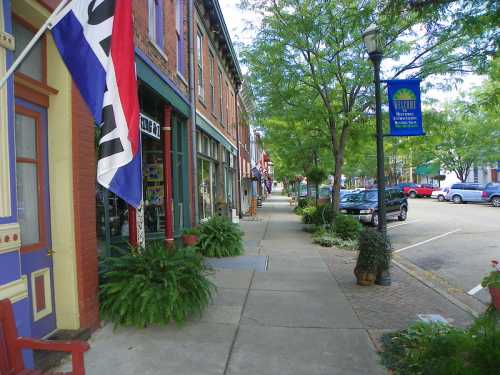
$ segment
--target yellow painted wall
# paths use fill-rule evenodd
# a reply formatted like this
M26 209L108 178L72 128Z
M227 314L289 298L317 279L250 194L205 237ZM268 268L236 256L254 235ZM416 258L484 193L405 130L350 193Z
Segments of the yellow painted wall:
M48 134L50 201L53 257L54 265L55 299L58 329L79 329L79 319L77 277L73 201L72 148L71 88L72 80L54 44L49 32L47 32L47 52L48 68L47 75L48 85L58 90L58 94L51 95L48 113ZM48 15L48 11L33 0L16 0L13 5L14 12L21 14L39 28Z
M7 124L8 120L7 103L7 85L4 85L4 87L0 89L0 217L9 217L11 213L10 179L9 162L8 131ZM4 76L6 69L6 52L4 48L0 46L0 76ZM0 31L4 31L4 27L3 2L0 1Z

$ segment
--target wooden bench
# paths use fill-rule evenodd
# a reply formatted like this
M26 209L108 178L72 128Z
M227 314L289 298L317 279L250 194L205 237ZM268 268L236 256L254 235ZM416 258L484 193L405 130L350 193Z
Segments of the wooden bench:
M13 312L11 301L7 299L0 301L0 375L85 375L84 362L84 352L89 351L89 346L86 342L78 341L57 341L39 340L28 338L18 337ZM69 373L44 373L38 370L25 369L21 350L23 349L54 351L71 353L72 359L73 371Z

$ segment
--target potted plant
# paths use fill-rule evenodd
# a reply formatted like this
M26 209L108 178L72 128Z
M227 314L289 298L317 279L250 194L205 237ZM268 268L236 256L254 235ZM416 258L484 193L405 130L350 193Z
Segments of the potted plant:
M383 234L372 228L367 228L360 234L359 241L359 252L354 273L357 279L357 285L369 286L374 284L378 275L389 267L390 259L389 245Z
M188 228L183 230L182 235L182 240L184 245L187 246L196 246L196 245L198 241L199 233L199 229L197 228Z
M484 277L481 284L484 288L488 288L491 296L492 305L494 306L496 310L500 311L500 264L498 260L492 260L491 262L493 269L488 276Z

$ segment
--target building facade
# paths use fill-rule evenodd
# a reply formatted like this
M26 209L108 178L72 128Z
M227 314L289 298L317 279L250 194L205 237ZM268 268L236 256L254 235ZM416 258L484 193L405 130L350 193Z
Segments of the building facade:
M142 142L144 204L139 213L96 183L96 156L98 152L99 127L95 124L56 48L50 32L46 32L4 87L0 88L0 299L10 298L14 304L16 321L20 335L45 338L60 329L96 328L99 324L98 307L98 256L113 256L112 246L139 243L143 233L146 240L162 240L172 244L178 240L183 230L218 214L228 215L250 211L254 188L251 182L251 147L247 108L240 99L241 71L217 0L133 0L134 37ZM54 10L61 0L0 0L0 30L13 36L16 45L0 44L0 76L2 76ZM32 355L25 353L27 365L32 364ZM143 232L139 231L138 218L143 224Z

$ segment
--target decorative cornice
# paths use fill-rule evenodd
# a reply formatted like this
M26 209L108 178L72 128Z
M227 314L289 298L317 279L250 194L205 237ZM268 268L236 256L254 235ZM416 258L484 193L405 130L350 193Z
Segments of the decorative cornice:
M28 297L28 291L27 280L26 276L22 276L21 279L16 280L12 282L6 284L0 285L0 300L6 299L10 299L12 303L17 302Z
M0 254L9 252L16 251L20 248L21 244L20 233L20 228L18 223L14 223L12 224L4 224L0 225Z

